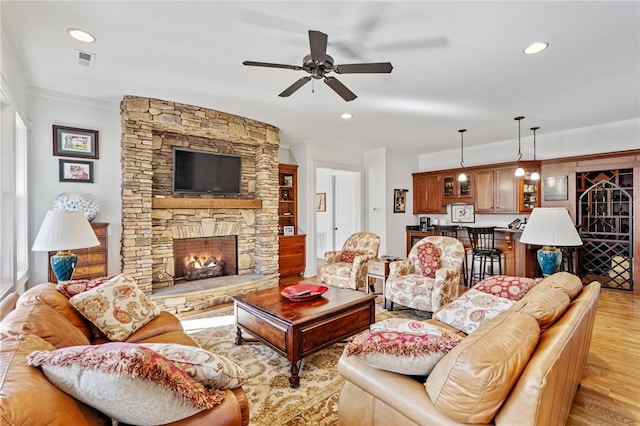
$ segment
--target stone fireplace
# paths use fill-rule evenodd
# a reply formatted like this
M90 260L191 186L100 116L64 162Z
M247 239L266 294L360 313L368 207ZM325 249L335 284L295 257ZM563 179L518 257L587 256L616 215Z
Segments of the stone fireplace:
M174 284L183 280L188 281L234 275L238 273L237 264L237 236L221 236L219 237L212 237L181 239L173 239L173 245L174 271Z
M133 276L142 290L163 309L174 312L198 309L217 303L229 301L231 295L278 285L277 199L278 185L278 128L246 118L200 107L155 99L127 96L121 102L122 136L122 271ZM172 194L172 157L174 147L240 156L242 160L241 194L234 196L214 196L207 194ZM218 238L234 240L235 259L229 262L234 272L221 277L185 282L184 273L176 265L184 262L184 255L176 252L176 240L213 241ZM206 253L191 253L199 258ZM219 255L211 252L207 257Z

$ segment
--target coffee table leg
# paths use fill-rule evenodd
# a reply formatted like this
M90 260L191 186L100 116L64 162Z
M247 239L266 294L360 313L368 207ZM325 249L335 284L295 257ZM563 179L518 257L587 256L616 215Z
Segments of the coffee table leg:
M237 328L235 343L237 345L241 345L243 342L242 331L240 327L238 325Z
M291 364L291 374L289 378L290 387L293 388L298 388L299 386L300 380L299 373L300 367L302 363L302 359L294 363L293 361Z

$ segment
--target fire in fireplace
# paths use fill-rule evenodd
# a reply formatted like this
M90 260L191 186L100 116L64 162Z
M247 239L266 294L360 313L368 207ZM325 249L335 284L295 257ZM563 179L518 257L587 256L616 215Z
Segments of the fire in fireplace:
M213 237L182 239L177 239L173 241L175 275L175 282L183 279L188 281L237 274L237 236L223 236L221 237Z

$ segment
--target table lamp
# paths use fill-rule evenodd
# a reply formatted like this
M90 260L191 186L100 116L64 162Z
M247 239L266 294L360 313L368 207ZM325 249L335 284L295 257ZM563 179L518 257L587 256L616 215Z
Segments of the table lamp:
M537 260L545 277L554 273L562 262L562 251L555 246L581 246L582 242L574 224L571 219L566 208L534 208L519 241L526 244L539 245L544 246L537 251Z
M71 279L79 257L70 250L98 246L100 243L83 211L48 211L32 247L32 251L57 251L56 255L50 257L51 267L59 281L66 281Z

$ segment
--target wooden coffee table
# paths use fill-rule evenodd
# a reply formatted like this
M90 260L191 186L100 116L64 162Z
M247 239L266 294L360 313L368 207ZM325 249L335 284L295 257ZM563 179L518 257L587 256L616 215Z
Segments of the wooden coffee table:
M337 342L341 341L359 332L367 330L375 320L375 296L352 290L331 287L320 297L307 301L293 302L281 296L279 287L231 297L235 303L235 315L237 330L236 345L243 344L242 330L245 330L291 362L290 387L295 388L299 386L299 372L303 358Z

